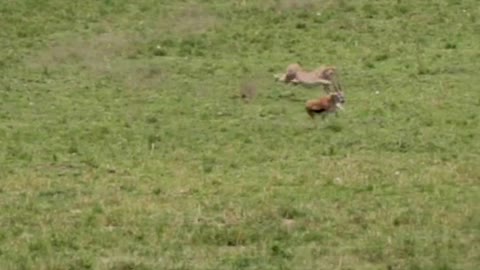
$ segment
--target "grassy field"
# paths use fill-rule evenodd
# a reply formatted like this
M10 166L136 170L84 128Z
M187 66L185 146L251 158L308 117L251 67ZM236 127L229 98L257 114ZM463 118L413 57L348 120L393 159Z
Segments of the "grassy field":
M480 5L474 0L321 1L269 0L249 1L59 0L1 0L0 13L0 269L306 269L412 269L446 270L455 269L478 269L480 263ZM339 67L347 101L341 115L312 123L304 109L305 100L319 96L323 91L285 85L274 81L273 76L295 61L310 69L325 64ZM241 97L242 92L251 96L247 103Z

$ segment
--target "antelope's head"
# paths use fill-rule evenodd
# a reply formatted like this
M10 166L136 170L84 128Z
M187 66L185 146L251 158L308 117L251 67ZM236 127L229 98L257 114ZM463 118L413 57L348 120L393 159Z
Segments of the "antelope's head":
M331 99L335 107L340 109L342 110L344 109L342 105L343 104L345 103L345 99L343 93L339 91L335 92L336 93L331 94Z

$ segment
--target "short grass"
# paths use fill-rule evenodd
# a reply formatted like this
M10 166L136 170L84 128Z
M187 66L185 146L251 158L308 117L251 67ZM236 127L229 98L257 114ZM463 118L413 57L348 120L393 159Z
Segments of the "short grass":
M0 269L413 269L478 269L480 262L480 120L480 6L476 0L318 1L280 0L244 1L62 0L1 0L0 8ZM346 110L314 125L305 112L304 101L320 95L321 90L281 85L272 78L294 61L310 69L322 65L336 65L340 69L347 99Z

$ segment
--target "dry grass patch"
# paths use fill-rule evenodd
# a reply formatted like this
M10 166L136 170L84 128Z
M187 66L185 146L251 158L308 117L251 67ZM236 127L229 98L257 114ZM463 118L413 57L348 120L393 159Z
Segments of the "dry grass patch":
M205 32L213 28L220 23L219 18L217 17L204 7L197 4L191 4L178 9L171 12L168 19L162 18L158 18L158 21L156 23L156 30L160 35L164 32L169 32L181 35L185 35L200 34Z
M35 70L39 69L53 71L67 67L72 67L76 72L79 69L86 72L92 79L109 78L117 82L130 89L144 89L152 87L159 84L165 74L164 70L157 65L151 63L146 65L144 61L140 63L130 59L142 48L140 38L134 35L124 33L106 32L90 38L82 37L74 37L65 39L61 42L57 41L52 43L50 47L31 57L27 61L26 66Z
M124 65L116 68L111 71L111 75L114 79L122 81L125 87L135 90L140 90L152 88L157 86L161 84L165 77L165 70L159 66L154 64L145 65L139 64L134 65Z
M318 7L320 1L312 0L282 0L276 2L276 8L280 9L281 10L291 10L296 9L307 10L311 10ZM322 1L322 6L326 5L325 1Z
M257 94L257 87L255 82L250 80L246 80L241 84L240 89L240 96L244 101L248 103L253 101L255 98Z
M26 65L35 69L40 68L52 70L64 65L75 65L93 72L102 75L110 70L112 59L120 56L127 57L135 51L138 40L135 36L125 33L107 32L91 37L84 37L76 36L69 38L64 37L58 41L53 42L48 48L28 58Z

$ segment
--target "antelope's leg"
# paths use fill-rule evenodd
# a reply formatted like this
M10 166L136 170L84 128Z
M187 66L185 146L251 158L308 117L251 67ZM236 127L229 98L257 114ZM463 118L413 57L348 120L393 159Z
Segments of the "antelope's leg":
M312 121L313 125L313 127L317 127L317 122L315 120L315 115L313 111L308 108L306 108L306 110Z
M315 116L313 111L308 108L306 108L306 111L308 115L309 115L312 120L314 119L314 115Z

